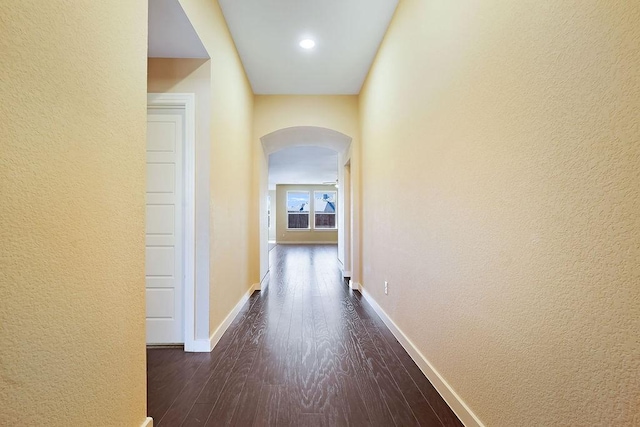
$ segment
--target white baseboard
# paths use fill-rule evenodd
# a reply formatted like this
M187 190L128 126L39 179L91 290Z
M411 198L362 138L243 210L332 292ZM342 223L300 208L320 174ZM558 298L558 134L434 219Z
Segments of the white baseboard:
M484 425L434 367L389 317L365 288L361 288L361 293L365 299L372 307L422 371L445 401L451 408L466 427L484 427Z
M192 350L186 350L184 351L199 352L211 352L238 314L255 290L255 286L254 284L240 300L216 330L210 337L209 339L199 339L194 341L194 346Z
M349 284L351 290L356 290L362 292L362 288L360 284L361 283L355 282L352 279L351 281L350 279Z
M280 245L295 245L297 244L302 245L323 244L328 244L337 245L337 241L278 241L277 244Z
M342 272L343 278L350 277L351 277L351 272L349 271L342 270Z
M207 339L198 339L194 340L188 348L185 345L185 352L209 352L212 350L211 343L211 338Z
M151 417L147 417L143 423L142 422L141 427L153 427L153 419Z

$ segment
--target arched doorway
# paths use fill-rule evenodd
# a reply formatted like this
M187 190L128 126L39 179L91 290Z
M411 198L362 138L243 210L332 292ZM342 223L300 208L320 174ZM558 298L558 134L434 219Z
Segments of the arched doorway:
M353 269L352 264L354 259L353 251L359 247L353 242L353 205L352 201L353 185L350 172L352 149L352 137L335 130L316 126L295 126L280 129L267 134L260 137L262 156L260 163L260 203L260 228L259 232L260 270L261 288L269 270L269 255L267 209L268 185L268 159L271 154L293 147L321 147L333 150L337 153L338 161L337 175L338 189L338 206L342 207L338 212L338 257L345 277L351 277Z

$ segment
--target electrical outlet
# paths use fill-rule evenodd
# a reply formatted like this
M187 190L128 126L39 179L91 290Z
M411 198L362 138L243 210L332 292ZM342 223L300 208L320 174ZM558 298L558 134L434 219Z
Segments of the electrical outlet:
M384 283L384 291L385 295L388 295L388 283L386 280Z

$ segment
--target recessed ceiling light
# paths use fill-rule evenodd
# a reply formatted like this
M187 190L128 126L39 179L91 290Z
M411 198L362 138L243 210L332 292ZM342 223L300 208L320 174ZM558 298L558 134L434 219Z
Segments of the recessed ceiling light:
M315 42L311 39L302 39L299 44L302 48L307 49L311 49L315 46Z

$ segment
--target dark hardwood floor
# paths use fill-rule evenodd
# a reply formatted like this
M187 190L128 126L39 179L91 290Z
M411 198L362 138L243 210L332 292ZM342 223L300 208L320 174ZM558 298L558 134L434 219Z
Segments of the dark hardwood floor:
M255 292L211 353L185 353L180 349L151 349L147 351L148 379L148 415L153 417L155 426L314 426L462 426L460 422L381 320L358 292L352 292L342 281L338 268L336 247L328 245L278 246L270 252L271 262L270 283L265 291Z

